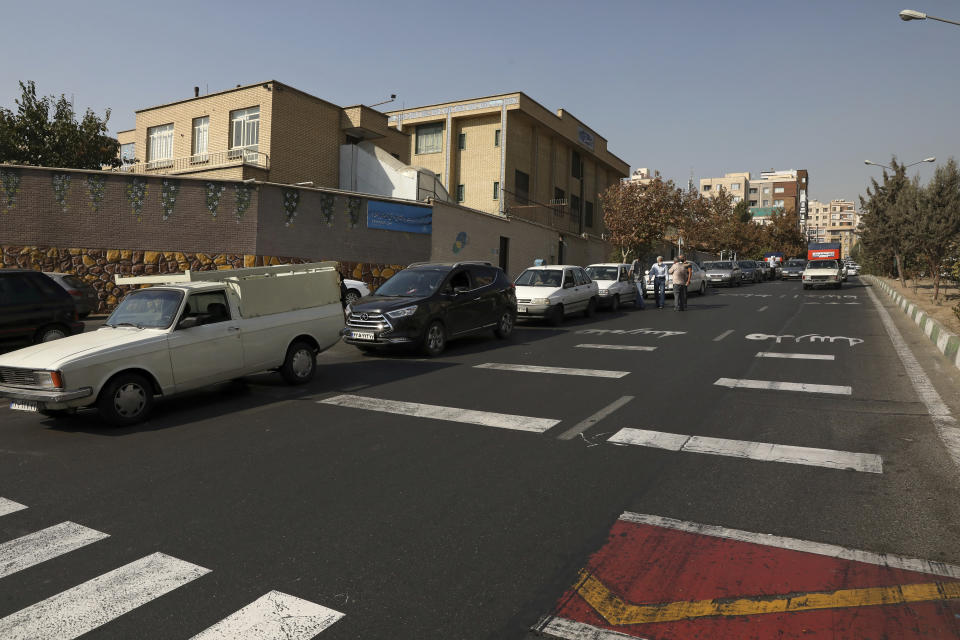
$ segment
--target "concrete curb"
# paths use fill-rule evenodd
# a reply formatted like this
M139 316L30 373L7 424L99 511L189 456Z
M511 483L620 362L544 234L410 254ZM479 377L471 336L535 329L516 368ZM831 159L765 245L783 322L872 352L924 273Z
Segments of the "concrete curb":
M931 317L915 303L909 301L889 285L873 276L865 275L863 278L886 293L900 308L908 316L914 321L940 352L944 354L950 362L960 369L960 337L952 333Z

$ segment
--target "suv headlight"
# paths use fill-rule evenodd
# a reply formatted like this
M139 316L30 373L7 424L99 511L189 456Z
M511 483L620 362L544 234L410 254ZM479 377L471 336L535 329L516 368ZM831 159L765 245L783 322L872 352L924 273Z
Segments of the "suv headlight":
M34 371L39 387L47 389L53 389L62 388L62 378L60 373L56 371Z
M414 314L417 311L418 307L417 305L413 305L408 307L386 312L386 315L390 317L395 319L410 316Z
M552 301L548 298L531 298L531 304L538 305L550 305Z

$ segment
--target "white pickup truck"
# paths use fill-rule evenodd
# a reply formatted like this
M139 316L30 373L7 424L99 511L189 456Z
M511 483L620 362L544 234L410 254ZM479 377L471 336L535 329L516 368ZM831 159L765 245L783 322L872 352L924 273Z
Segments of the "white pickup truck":
M344 323L336 262L315 263L140 277L116 277L119 285L155 285L129 292L99 330L29 347L0 356L0 398L11 398L11 409L40 412L46 415L65 415L84 407L96 407L105 421L117 427L142 421L149 413L156 395L164 396L266 370L277 370L290 385L308 383L315 373L316 355L336 343Z

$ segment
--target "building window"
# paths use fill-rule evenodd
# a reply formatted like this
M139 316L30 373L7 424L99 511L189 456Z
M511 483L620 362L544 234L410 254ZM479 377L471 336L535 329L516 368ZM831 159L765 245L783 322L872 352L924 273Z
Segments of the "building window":
M416 126L415 154L421 154L438 153L442 151L443 145L443 123L433 123L431 124L424 124Z
M562 203L559 201L565 201L565 190L555 187L554 200L558 203ZM566 202L561 202L564 203Z
M457 202L463 202L465 199L465 184L458 184L456 194Z
M740 191L740 189L741 185L738 183L735 183L731 184L731 190L734 191Z
M704 192L712 190L711 189L711 185L707 184L702 186L702 189Z
M774 189L774 193L784 193L784 187L775 187Z
M769 207L770 205L770 200L763 200L763 207Z
M466 150L466 133L458 133L458 150Z
M594 226L593 219L593 203L588 201L584 202L584 222L585 226L592 228Z
M495 148L500 146L501 136L501 131L500 129L496 129L494 133L494 144Z
M752 195L754 195L758 193L758 189L756 188L750 188L748 192Z
M573 150L571 154L571 176L577 179L581 179L583 174L583 166L581 157L578 151Z
M147 128L148 143L147 156L148 168L157 168L171 165L173 156L173 145L174 125L172 123L163 125Z
M783 207L784 205L784 200L774 200L773 205L775 207Z
M493 199L498 201L500 193L500 185L499 181L495 181L494 183L493 181Z
M570 209L571 215L575 218L579 218L581 210L581 202L579 197L575 195L571 195L570 200Z
M206 116L198 118L194 118L192 128L192 153L191 162L205 162L208 160L209 116Z
M515 170L514 195L517 204L524 205L528 204L529 192L529 175L519 170Z
M770 194L770 188L768 187L764 187L763 190L763 194L768 195L766 194Z
M258 157L259 129L260 119L260 108L257 106L244 109L230 111L230 158L236 158L240 157L256 161Z
M743 197L739 196L734 196L733 195L732 200L733 203L737 203L741 201Z
M130 164L134 163L136 159L135 148L135 143L127 143L120 146L120 158L123 164Z

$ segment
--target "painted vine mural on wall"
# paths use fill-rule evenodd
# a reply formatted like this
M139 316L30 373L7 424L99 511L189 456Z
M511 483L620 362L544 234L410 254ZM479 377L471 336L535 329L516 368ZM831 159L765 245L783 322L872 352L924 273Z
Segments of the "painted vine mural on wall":
M51 177L54 194L54 198L63 213L66 213L68 206L66 201L71 182L71 175L64 173L54 173Z
M285 226L290 226L293 222L297 214L297 208L299 204L300 196L300 191L296 189L283 189L282 196L282 201L283 207L286 213L286 219Z
M224 185L211 182L206 182L206 206L214 218L217 218L219 204L222 196L226 189Z
M18 172L12 170L8 171L0 170L0 185L2 185L4 200L5 210L11 210L15 207L17 194L20 190L20 176Z
M180 189L179 181L174 179L164 178L161 185L161 192L160 201L162 212L162 220L167 221L173 212L175 207L177 195Z
M237 184L235 187L235 200L236 206L235 213L238 224L249 208L251 201L251 193L254 189L242 184Z
M134 177L126 188L127 195L131 208L132 213L136 216L138 222L142 221L142 215L143 209L148 193L148 187L147 180L143 178Z
M360 210L362 203L362 199L359 197L352 196L348 198L347 204L349 219L349 228L353 229L358 226L360 217Z
M105 193L106 178L102 176L92 175L88 175L86 180L88 196L90 207L95 213L99 213Z

